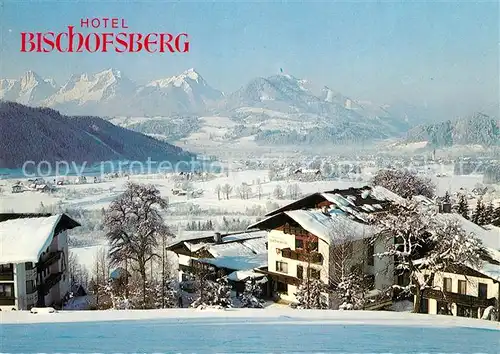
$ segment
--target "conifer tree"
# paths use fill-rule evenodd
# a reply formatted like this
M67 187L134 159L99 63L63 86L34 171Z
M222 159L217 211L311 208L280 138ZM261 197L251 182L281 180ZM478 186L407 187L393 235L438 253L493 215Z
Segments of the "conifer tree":
M458 202L456 210L456 212L466 219L469 219L469 206L465 195L464 194L460 194L458 197Z
M478 225L482 225L482 223L484 220L484 205L481 198L480 197L477 201L475 209L472 216L471 221L477 224Z
M500 205L499 205L494 209L492 217L492 221L491 223L496 226L500 226Z
M245 285L245 289L243 293L240 298L241 306L247 308L263 308L263 303L260 298L262 291L259 284L253 279L246 281Z
M492 223L493 222L494 210L493 202L491 200L487 205L484 211L484 225L488 225Z

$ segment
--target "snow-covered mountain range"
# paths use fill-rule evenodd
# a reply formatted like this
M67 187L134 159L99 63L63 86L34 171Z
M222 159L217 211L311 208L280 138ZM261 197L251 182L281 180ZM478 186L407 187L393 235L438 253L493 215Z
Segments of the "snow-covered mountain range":
M18 79L0 79L0 99L19 102L27 105L49 107L70 115L98 115L116 121L117 117L143 117L142 121L135 120L122 125L147 134L163 137L171 141L189 137L193 134L210 136L210 140L230 141L245 138L266 145L303 143L308 144L339 143L371 140L402 135L421 117L410 117L387 105L381 105L348 97L325 86L317 86L311 82L282 73L268 77L255 78L233 93L225 94L208 84L196 70L190 69L176 76L154 80L144 85L138 85L118 70L110 69L98 73L74 75L60 87L53 80L43 79L31 70ZM213 120L206 117L223 117L228 124L214 129Z
M0 79L0 99L26 104L32 106L40 106L54 108L66 114L78 114L107 116L132 115L149 116L168 115L174 113L199 112L204 110L207 104L222 97L222 93L208 85L205 81L194 69L190 69L177 76L156 80L144 85L138 85L124 75L119 70L109 69L98 73L90 74L72 75L66 83L61 86L55 85L54 81L49 79L43 79L31 70L18 79Z

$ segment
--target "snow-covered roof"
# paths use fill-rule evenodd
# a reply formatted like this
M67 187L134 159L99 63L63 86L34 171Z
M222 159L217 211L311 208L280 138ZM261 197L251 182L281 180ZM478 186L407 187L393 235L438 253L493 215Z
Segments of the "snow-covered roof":
M405 199L393 192L384 187L380 186L374 186L371 190L371 191L370 195L375 199L389 201L399 203L404 202Z
M251 270L253 269L267 266L268 262L268 257L267 253L265 254L255 254L244 256L228 256L213 258L198 259L198 261L205 263L211 264L219 268L223 268L235 270Z
M495 280L500 282L500 266L499 264L495 264L491 262L485 261L483 261L480 269L477 269L479 272ZM489 248L487 248L488 253L495 263L500 263L500 251Z
M44 217L16 218L0 222L0 264L32 262L35 263L39 261L40 256L47 247L51 244L55 229L63 217L68 217L63 214L53 215L54 216ZM70 220L78 225L74 220Z
M236 256L240 256L253 255L254 253L252 250L241 243L237 242L230 242L232 243L213 244L208 247L208 251L215 257Z
M478 238L482 241L483 245L489 248L496 250L500 250L500 232L494 229L488 228L484 228L476 224L471 221L466 219L459 214L455 213L439 213L435 216L438 220L447 221L455 221L459 223L465 232L474 234Z
M308 231L329 244L333 244L337 240L344 239L347 237L351 239L360 239L373 236L375 231L373 227L353 220L344 215L335 213L328 215L316 210L292 210L284 212L287 215Z
M264 274L255 272L251 270L243 270L241 271L237 271L233 272L228 275L228 280L239 282L240 281L244 281L250 278L251 279L256 279L261 278L266 276Z

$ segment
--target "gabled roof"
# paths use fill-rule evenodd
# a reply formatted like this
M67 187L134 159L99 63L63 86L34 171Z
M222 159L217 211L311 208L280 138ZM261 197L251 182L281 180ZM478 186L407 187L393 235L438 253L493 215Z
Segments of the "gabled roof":
M361 213L369 213L384 210L392 202L399 202L404 199L383 187L377 186L374 187L366 186L361 188L336 189L334 190L314 193L268 213L264 216L270 216L278 214L285 211L304 209L313 209L318 204L326 201L333 204L338 208L354 215Z
M346 239L353 240L361 239L370 237L374 235L375 231L374 227L355 220L355 219L345 215L344 213L337 213L334 211L331 213L325 213L321 211L312 209L306 210L301 209L297 210L292 210L271 216L249 226L249 228L253 228L270 230L282 225L287 222L295 223L299 225L304 229L329 244L333 244L337 242L341 242Z
M25 215L15 218L15 214L9 214L10 218L4 221L0 222L0 264L32 262L35 263L39 261L40 256L52 241L54 234L60 230L71 229L81 225L65 214L60 214L48 216L28 217Z

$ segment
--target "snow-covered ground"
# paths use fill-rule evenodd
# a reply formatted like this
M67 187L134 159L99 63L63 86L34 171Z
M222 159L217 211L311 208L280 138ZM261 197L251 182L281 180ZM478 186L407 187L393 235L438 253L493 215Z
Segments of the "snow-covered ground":
M171 309L165 310L110 311L69 311L50 314L31 314L27 312L1 313L0 350L5 353L50 353L54 352L85 353L254 353L428 353L496 353L500 331L498 322L487 321L446 316L436 316L391 312L340 311L279 309L258 310L254 309L212 310Z

